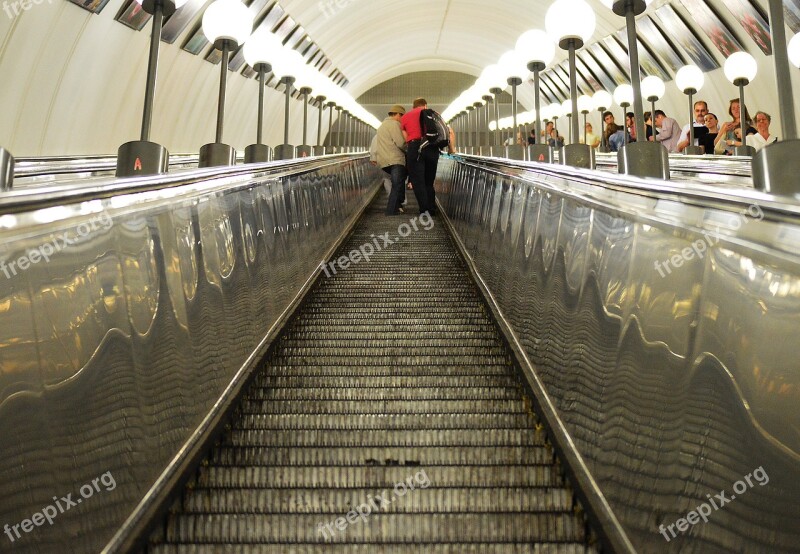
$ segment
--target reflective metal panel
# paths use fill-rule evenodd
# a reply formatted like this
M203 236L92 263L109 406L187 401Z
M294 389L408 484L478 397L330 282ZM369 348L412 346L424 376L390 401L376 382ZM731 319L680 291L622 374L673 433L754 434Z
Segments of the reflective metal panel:
M30 210L18 209L0 219L0 393L0 552L96 552L102 549L209 412L231 380L316 270L326 253L383 179L365 158L342 158L291 164L291 172L283 174L278 163L250 170L238 168L188 180L184 173L177 185Z
M800 341L800 203L744 189L721 191L626 177L607 178L604 173L469 159L453 158L439 162L438 196L464 250L531 364L529 380L541 380L573 444L630 541L641 552L796 552L800 541ZM730 502L719 501L721 490Z

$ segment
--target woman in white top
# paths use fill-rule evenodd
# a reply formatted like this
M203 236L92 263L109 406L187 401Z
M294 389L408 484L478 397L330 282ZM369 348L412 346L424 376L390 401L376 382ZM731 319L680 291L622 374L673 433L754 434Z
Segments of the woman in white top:
M771 120L771 116L763 111L758 111L755 116L755 124L757 133L746 137L746 144L753 147L758 151L766 145L777 141L777 137L770 136L769 127Z

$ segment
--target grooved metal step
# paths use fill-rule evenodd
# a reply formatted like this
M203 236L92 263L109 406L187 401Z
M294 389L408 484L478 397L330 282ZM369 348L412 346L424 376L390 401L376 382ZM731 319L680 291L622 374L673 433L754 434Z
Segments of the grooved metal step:
M576 503L505 345L440 222L399 239L395 230L414 216L384 217L385 196L375 201L335 258L346 254L388 232L398 240L365 260L322 278L274 345L259 374L245 393L229 426L147 547L152 554L242 553L266 554L597 554L593 535Z

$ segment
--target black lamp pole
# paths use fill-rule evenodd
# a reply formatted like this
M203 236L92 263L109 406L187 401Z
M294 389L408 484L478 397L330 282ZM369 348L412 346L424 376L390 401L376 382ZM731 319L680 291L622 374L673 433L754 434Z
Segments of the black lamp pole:
M220 65L220 80L215 138L215 142L204 145L200 150L199 167L206 167L234 165L235 161L235 149L227 144L222 143L228 68L230 53L238 44L230 39L220 39L215 42L215 48L220 49L222 53Z
M245 150L245 163L268 162L272 160L272 151L270 147L263 144L263 121L264 95L266 75L272 68L270 64L262 62L255 65L254 69L258 74L259 90L257 123L257 139L256 144L248 145Z
M160 41L164 17L173 14L176 8L174 2L170 0L146 0L142 5L144 11L153 15L144 102L140 140L126 143L120 146L118 153L116 176L123 177L161 174L168 172L168 164L169 154L165 147L149 141L151 129L156 83Z

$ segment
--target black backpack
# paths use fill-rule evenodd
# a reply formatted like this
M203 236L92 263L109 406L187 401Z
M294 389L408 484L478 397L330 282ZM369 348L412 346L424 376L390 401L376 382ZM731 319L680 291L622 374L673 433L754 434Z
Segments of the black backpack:
M439 113L431 109L422 109L420 115L420 120L422 132L422 142L420 150L428 146L433 146L440 150L449 146L449 129Z

